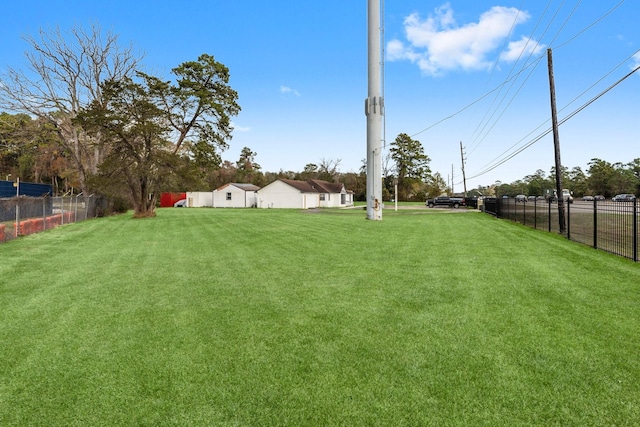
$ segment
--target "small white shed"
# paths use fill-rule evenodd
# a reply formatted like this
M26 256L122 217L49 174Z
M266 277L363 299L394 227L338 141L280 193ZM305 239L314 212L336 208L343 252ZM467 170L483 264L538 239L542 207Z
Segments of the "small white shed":
M252 184L238 183L228 183L214 190L212 194L212 206L218 208L239 208L256 207L256 192L261 188Z

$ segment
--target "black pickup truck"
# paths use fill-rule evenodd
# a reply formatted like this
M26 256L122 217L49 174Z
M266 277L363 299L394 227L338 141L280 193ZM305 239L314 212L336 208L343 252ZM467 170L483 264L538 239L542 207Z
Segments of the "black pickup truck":
M465 199L463 198L445 196L441 196L433 199L426 200L426 205L430 208L437 206L444 206L448 207L457 208L461 206L465 206Z

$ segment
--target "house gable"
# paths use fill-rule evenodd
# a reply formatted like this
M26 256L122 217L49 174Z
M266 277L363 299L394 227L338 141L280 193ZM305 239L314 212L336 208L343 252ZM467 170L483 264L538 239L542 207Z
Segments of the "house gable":
M244 207L255 207L256 203L256 198L255 194L260 188L252 184L234 183L228 183L219 187L213 191L213 207L233 207L237 208Z

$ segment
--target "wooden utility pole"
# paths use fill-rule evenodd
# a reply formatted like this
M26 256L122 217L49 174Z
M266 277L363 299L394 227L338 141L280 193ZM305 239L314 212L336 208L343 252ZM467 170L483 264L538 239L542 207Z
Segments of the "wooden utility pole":
M464 197L468 196L467 195L466 178L465 171L465 160L463 148L462 143L462 141L460 141L461 158L462 164L462 168L461 166L462 171L463 179Z
M550 87L550 93L552 120L552 125L554 142L555 162L556 187L559 218L559 227L561 235L565 233L565 219L564 198L562 184L562 168L560 152L560 146L556 106L555 87L553 69L552 51L550 47L547 51L548 61L548 68Z

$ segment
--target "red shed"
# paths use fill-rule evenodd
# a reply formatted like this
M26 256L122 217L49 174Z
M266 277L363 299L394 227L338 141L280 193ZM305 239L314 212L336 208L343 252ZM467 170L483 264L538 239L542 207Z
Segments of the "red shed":
M161 194L160 203L160 207L173 207L175 202L180 201L178 200L186 199L186 192L178 193L165 192Z

